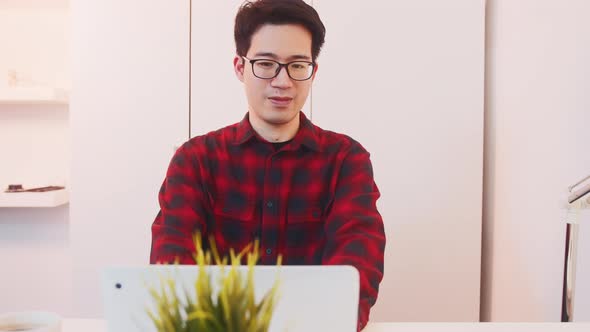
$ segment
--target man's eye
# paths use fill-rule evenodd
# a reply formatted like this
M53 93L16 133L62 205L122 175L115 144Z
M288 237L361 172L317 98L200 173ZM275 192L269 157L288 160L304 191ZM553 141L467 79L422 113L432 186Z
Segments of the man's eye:
M275 65L274 64L273 62L265 61L261 61L257 62L257 64L259 67L266 68L271 68Z

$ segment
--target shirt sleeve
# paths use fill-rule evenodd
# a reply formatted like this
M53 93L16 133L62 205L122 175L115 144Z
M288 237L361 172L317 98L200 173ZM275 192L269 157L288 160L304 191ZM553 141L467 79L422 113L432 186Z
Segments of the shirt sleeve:
M198 169L197 158L189 153L186 142L175 153L169 165L166 176L158 195L160 210L152 225L152 242L150 258L150 264L168 264L176 261L180 264L195 264L192 255L195 250L192 236L199 230L206 239L206 196Z
M358 331L364 328L368 322L370 309L377 299L379 285L383 277L384 263L385 235L383 221L376 207L376 202L380 195L379 191L374 181L372 167L368 152L357 143L349 150L341 166L331 208L326 220L325 229L327 240L323 258L323 265L353 265L360 273L360 296L358 322Z

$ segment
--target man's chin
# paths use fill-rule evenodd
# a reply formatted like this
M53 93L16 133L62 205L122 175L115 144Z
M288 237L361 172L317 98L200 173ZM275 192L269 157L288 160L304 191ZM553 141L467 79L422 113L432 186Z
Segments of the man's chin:
M264 118L265 122L270 123L276 125L284 125L289 123L294 120L298 114L299 113L292 110L282 110L280 111L274 110L268 114Z

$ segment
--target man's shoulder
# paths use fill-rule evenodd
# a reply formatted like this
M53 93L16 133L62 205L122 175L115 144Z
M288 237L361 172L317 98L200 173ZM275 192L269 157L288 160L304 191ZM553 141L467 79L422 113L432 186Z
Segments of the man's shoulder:
M352 137L346 134L322 128L314 124L313 126L319 138L322 145L326 150L330 151L353 152L366 152L366 150L361 143Z
M192 151L197 151L212 150L217 149L222 145L229 143L234 140L238 127L239 123L236 123L214 130L204 134L197 135L191 138L183 144L183 147Z

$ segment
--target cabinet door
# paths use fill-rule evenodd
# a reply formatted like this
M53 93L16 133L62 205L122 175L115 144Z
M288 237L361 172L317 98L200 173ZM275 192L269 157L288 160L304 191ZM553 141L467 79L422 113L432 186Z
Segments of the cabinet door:
M218 1L192 0L191 35L191 137L209 132L240 121L248 110L248 105L242 83L236 78L233 68L233 59L236 53L233 30L235 16L243 0L228 0ZM309 116L309 101L304 107L303 111Z
M385 272L377 304L372 310L371 321L478 321L479 315L483 152L484 30L484 0L380 0L352 1L314 0L314 5L327 28L326 43L318 59L319 67L313 90L313 121L321 127L345 133L361 142L371 153L376 182L382 194L378 206L385 223L388 240L386 250Z

